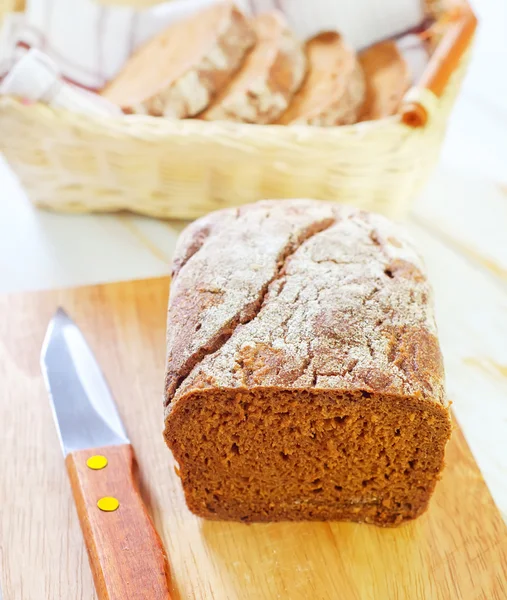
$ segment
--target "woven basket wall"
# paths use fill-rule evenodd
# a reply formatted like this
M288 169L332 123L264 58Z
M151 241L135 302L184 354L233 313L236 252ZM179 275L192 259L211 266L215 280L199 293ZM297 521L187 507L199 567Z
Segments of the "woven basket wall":
M447 120L467 63L466 55L449 82L442 99L430 98L427 107L430 118L423 128L409 128L393 117L379 121L335 128L266 126L193 120L175 121L145 116L89 117L53 109L41 104L27 106L12 98L0 97L0 149L21 180L31 200L39 206L68 212L112 211L125 209L158 217L177 218L194 218L215 209L265 198L304 197L342 201L397 217L406 213L414 196L427 178L437 159Z

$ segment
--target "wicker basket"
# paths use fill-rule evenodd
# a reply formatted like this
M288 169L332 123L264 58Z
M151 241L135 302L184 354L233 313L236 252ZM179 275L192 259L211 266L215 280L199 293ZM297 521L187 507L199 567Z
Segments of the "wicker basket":
M377 121L335 128L267 126L193 120L174 121L146 116L107 117L88 117L54 109L42 104L26 105L13 98L0 97L0 149L21 180L33 202L39 206L67 212L113 211L125 209L158 217L177 218L194 218L215 209L265 198L306 197L343 201L396 217L402 216L408 209L411 199L425 181L437 159L449 113L466 68L468 49L475 26L475 19L469 10L463 9L440 40L422 81L408 93L400 115Z

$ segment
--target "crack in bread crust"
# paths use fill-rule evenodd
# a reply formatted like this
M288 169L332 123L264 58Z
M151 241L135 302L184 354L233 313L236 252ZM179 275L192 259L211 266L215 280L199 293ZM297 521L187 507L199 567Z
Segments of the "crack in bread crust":
M178 276L174 282L169 309L169 323L174 312L180 311L188 317L178 333L187 334L187 339L179 340L175 334L171 339L171 326L168 331L168 367L166 375L166 391L165 404L169 404L190 373L206 357L217 352L231 337L237 328L252 321L259 313L271 283L278 279L284 271L286 261L309 239L333 225L334 217L331 209L324 205L318 211L307 211L308 206L304 203L294 208L295 225L289 221L279 228L280 208L266 203L263 210L228 213L233 222L215 232L215 237L210 242L210 234L205 225L196 229L194 239L199 237L201 232L207 231L202 242L194 247L188 242L187 251L182 254L187 258L176 269ZM214 241L217 251L232 234L231 229L240 231L243 224L243 234L250 235L249 221L256 216L259 231L247 238L254 252L263 262L267 258L266 270L258 269L259 277L255 278L250 288L241 289L244 277L244 263L229 252L215 265L209 265L207 257L203 257L203 246L209 250L210 243ZM270 256L264 253L263 244L268 243L271 236L270 228L279 229L276 253ZM215 310L218 316L204 334L200 336L204 313L208 315ZM217 276L225 279L225 285L216 285ZM201 276L199 284L194 278L195 272ZM222 270L222 274L214 272L215 267ZM210 285L206 285L202 279L207 277ZM188 322L195 324L192 332ZM189 298L193 291L197 299ZM189 332L193 339L188 343ZM193 251L189 257L188 247Z
M290 253L276 273L259 288L253 304L243 304L249 317L226 323L216 334L227 332L209 351L202 352L172 394L179 398L197 388L234 388L254 386L307 387L350 389L412 395L419 394L429 401L446 403L443 385L443 369L431 304L431 290L424 274L422 262L398 229L381 217L334 205L335 221L316 235L310 236ZM202 252L213 255L210 247Z

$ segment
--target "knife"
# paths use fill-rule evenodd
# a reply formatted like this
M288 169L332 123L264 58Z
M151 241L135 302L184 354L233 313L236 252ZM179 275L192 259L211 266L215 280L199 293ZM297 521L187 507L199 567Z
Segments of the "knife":
M164 549L142 500L134 477L135 461L133 450L102 372L79 329L63 309L59 308L48 327L41 354L41 367L49 394L59 436L99 600L170 600L169 569Z

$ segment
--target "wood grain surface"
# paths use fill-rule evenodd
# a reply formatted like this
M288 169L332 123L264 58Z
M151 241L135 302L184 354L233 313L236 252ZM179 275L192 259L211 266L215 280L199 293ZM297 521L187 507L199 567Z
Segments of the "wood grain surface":
M171 600L169 589L169 571L164 549L140 496L135 473L136 467L132 446L128 444L71 452L65 459L78 514L87 548L98 600L124 600L131 597L140 600ZM107 458L107 465L97 471L88 467L87 462L94 454ZM109 511L100 510L99 500L112 497L119 505L116 509Z
M161 279L4 297L0 298L0 377L2 394L0 402L2 474L0 480L0 571L4 600L93 600L94 587L73 499L39 366L39 353L47 324L57 306L62 304L86 335L110 383L139 462L142 494L165 544L172 570L172 595L175 600L199 599L380 600L504 600L507 596L507 530L459 429L455 431L447 452L447 467L428 512L415 522L393 530L346 523L287 523L250 525L202 521L187 511L172 459L162 439L162 398L165 344L165 321L168 279ZM454 374L450 388L459 396L461 387Z

